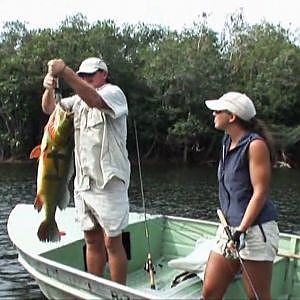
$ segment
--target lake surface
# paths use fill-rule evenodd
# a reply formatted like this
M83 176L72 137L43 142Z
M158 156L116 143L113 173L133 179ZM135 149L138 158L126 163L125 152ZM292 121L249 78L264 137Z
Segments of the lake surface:
M142 180L145 199L145 205L147 213L161 213L217 221L216 208L218 207L216 169L212 167L192 166L181 166L161 164L157 165L142 165ZM17 203L27 203L32 204L35 196L36 188L35 176L36 164L0 164L0 299L43 299L43 296L35 282L23 267L18 263L16 251L7 234L6 224L9 213ZM280 230L286 232L300 234L300 170L286 169L275 169L273 178L271 195L280 212L279 224ZM141 187L137 166L132 166L132 178L129 192L131 211L143 212L143 203L141 195Z

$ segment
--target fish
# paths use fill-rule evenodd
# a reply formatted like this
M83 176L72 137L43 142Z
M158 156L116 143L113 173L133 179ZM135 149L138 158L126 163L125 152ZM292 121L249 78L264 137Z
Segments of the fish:
M41 144L34 147L30 154L30 159L38 158L37 179L37 187L36 196L34 202L34 207L39 213L44 207L45 213L45 218L41 223L36 234L41 242L55 242L60 241L64 232L59 231L55 217L57 206L62 210L67 207L70 200L69 182L73 174L74 166L74 158L73 154L74 146L74 135L73 112L67 110L59 103L57 103L54 110L51 114L45 127L42 139Z

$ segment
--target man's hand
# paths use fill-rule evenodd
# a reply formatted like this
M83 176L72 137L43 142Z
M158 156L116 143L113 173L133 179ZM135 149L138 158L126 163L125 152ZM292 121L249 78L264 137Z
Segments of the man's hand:
M43 84L44 88L49 90L53 90L56 86L56 81L54 77L49 73L48 72L44 79Z
M65 62L61 59L53 59L48 62L48 73L50 73L53 77L57 77L62 73L66 66Z

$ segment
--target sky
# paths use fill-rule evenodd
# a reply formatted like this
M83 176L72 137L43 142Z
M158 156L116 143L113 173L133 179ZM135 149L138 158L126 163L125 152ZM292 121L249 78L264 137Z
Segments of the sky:
M225 22L231 14L242 9L245 19L250 24L260 23L263 21L267 21L275 25L279 24L286 28L299 33L300 29L299 4L300 0L204 0L112 0L23 0L0 0L0 26L1 30L5 21L18 21L25 22L26 28L31 29L57 28L65 18L80 13L87 17L87 21L91 24L99 20L114 20L118 25L127 24L136 24L140 22L159 25L173 29L180 30L190 27L201 18L202 13L205 12L208 16L207 21L209 27L218 32L222 31Z

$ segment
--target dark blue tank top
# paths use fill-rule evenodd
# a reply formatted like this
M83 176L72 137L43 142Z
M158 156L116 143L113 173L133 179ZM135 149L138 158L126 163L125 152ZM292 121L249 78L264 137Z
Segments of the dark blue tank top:
M229 135L225 134L222 145L221 157L219 163L218 173L219 187L219 197L221 208L230 226L239 226L253 193L253 189L250 178L249 168L248 151L251 141L258 139L262 139L262 137L255 133L246 133L235 148L229 151L230 144L231 140ZM277 211L273 203L268 197L264 206L256 219L252 225L262 224L269 221L278 219Z

